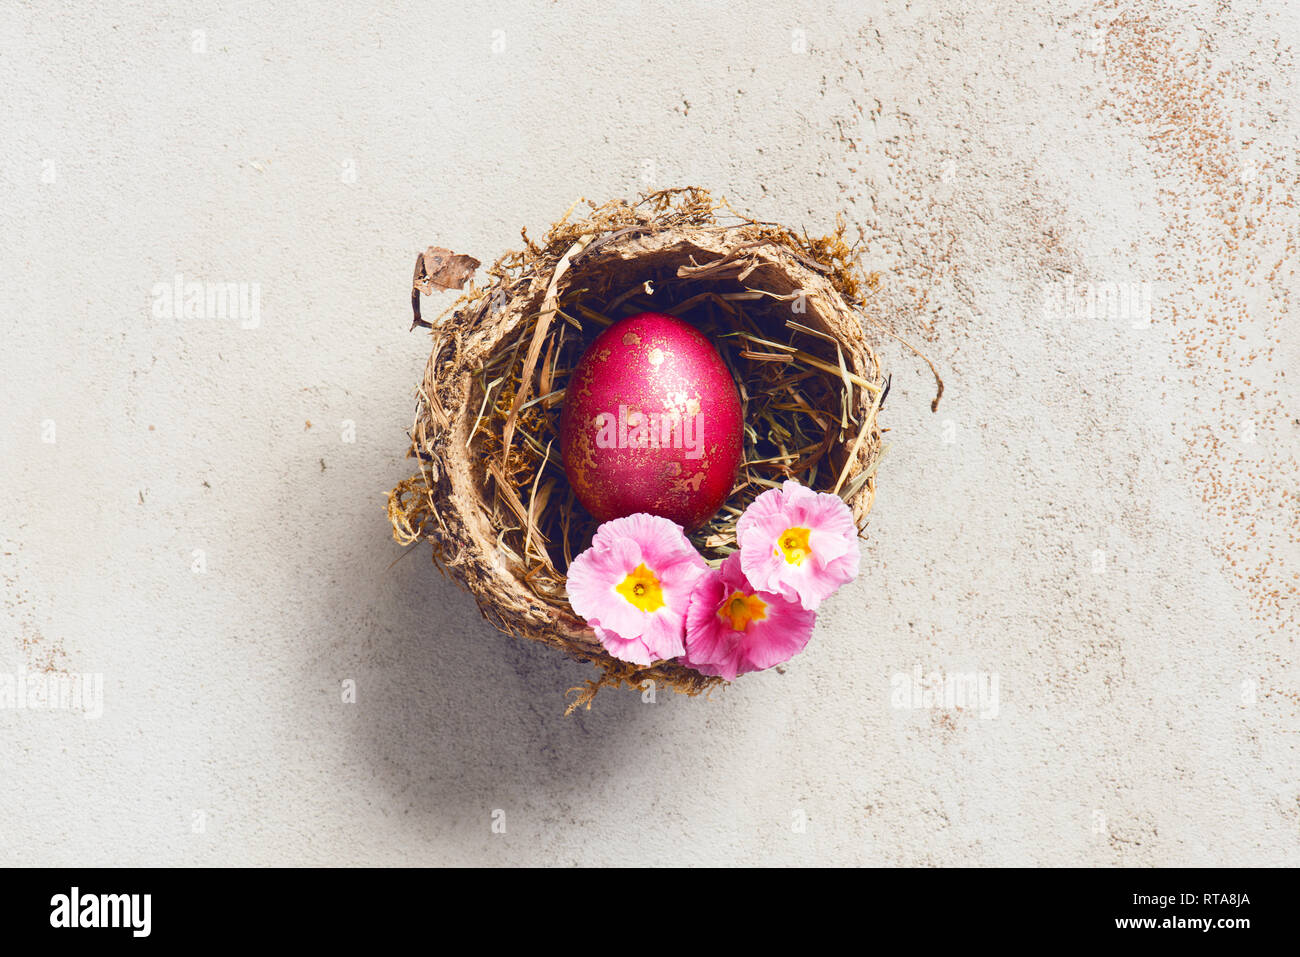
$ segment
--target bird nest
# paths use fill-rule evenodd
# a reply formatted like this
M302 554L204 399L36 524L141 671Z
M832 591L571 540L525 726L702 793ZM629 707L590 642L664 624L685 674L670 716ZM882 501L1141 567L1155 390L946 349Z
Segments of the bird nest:
M432 348L420 387L409 452L420 469L389 492L388 513L398 543L429 542L434 563L469 590L487 621L506 633L552 645L601 669L569 706L587 705L602 685L645 687L648 681L694 695L722 681L670 660L642 667L610 657L566 599L566 568L589 543L597 523L578 502L566 478L559 452L560 417L567 377L594 336L618 319L647 310L675 315L709 335L736 380L745 416L744 461L724 508L689 537L713 565L736 548L735 522L755 496L792 478L815 490L837 494L849 505L861 531L873 503L883 440L878 418L888 387L865 326L890 334L868 306L879 276L862 272L841 224L833 235L815 239L738 215L698 188L656 192L635 203L612 201L576 219L571 210L536 243L523 232L524 249L504 255L435 322L420 319L418 295L440 285L428 259L418 261L414 302L417 324L430 328ZM462 259L458 287L478 262Z

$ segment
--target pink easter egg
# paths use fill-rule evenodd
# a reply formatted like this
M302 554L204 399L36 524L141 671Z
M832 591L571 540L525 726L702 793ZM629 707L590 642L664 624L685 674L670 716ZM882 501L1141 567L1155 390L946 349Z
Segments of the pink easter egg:
M668 315L647 312L618 321L598 335L579 361L568 380L561 419L561 446L565 471L579 501L601 522L639 512L666 517L690 530L699 527L717 512L732 490L743 455L743 421L739 395L728 368L708 338L688 323Z

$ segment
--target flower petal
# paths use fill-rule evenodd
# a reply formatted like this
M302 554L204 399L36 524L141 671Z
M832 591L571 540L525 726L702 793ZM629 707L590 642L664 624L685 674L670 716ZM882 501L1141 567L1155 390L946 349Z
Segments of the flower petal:
M814 613L779 595L756 590L744 575L739 554L732 553L718 570L706 573L698 582L687 611L684 663L704 674L717 675L729 681L746 672L765 669L785 661L804 648L811 636L816 618ZM755 596L763 603L763 618L752 618L742 631L732 627L730 618L719 614L722 603L736 591Z
M745 644L745 671L763 670L787 661L805 648L811 637L816 621L816 612L800 607L797 603L782 600L777 596L760 593L759 597L768 602L767 618L751 623Z
M737 522L737 538L744 573L757 589L774 593L799 602L806 611L814 609L840 586L857 575L860 558L856 525L848 507L838 496L814 491L788 479L780 489L768 490L757 497ZM787 560L778 543L784 533L791 528L808 530L808 555L796 564Z
M642 636L642 640L649 653L658 661L680 657L684 652L683 615L666 607L646 617L648 621Z
M617 633L599 624L591 623L596 634L602 645L613 657L636 664L649 665L653 663L651 654L644 641L640 637L629 639L625 638Z
M594 629L603 646L612 656L639 664L679 657L684 653L684 617L695 582L709 568L678 525L662 517L639 513L602 524L593 538L592 545L571 563L567 584L571 605ZM628 574L643 564L654 575L662 595L663 605L645 612L617 590Z

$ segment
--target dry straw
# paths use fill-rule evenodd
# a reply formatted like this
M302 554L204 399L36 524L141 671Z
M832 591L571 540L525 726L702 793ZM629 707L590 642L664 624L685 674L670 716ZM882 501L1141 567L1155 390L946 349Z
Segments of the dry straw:
M434 323L420 319L418 292L413 295L417 323L430 328L433 346L419 390L410 451L420 470L388 493L388 514L398 543L430 542L434 563L472 592L485 618L507 634L544 642L600 667L600 675L577 690L569 710L589 703L601 686L658 684L694 695L720 682L674 662L641 667L610 657L565 599L565 569L590 541L596 523L576 501L560 462L558 427L567 376L594 335L618 318L648 310L674 314L709 333L737 381L746 415L745 461L726 506L691 539L714 565L735 547L734 522L754 496L788 478L844 498L861 527L872 505L882 442L877 417L888 388L863 322L891 335L869 306L878 276L863 274L841 224L835 235L814 239L740 216L699 188L659 191L635 203L614 200L572 220L573 208L537 243L523 233L524 249L503 256ZM430 291L427 278L416 289Z

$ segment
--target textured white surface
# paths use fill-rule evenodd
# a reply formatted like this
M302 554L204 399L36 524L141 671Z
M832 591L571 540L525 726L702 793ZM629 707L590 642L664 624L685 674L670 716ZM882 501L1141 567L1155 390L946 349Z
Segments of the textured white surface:
M699 3L491 3L385 12L236 3L198 17L159 4L63 13L7 3L0 15L2 377L0 673L49 668L104 674L104 716L95 722L64 712L0 711L0 863L479 863L1300 864L1296 640L1298 346L1281 337L1296 291L1297 8L1284 2L1163 7L1134 3L827 5ZM933 416L929 372L895 343L881 344L895 377L884 421L891 430L860 580L831 600L810 649L784 670L749 677L706 700L605 691L590 712L562 718L563 693L590 669L495 634L419 550L394 564L382 493L409 470L402 454L428 339L408 332L407 282L415 250L437 242L489 261L584 196L597 200L687 182L706 186L759 216L825 233L839 210L864 229L896 324L941 366L949 391ZM261 324L155 318L152 288L184 277L261 284ZM999 676L999 714L891 708L891 676L917 667ZM1044 315L1044 285L1070 272L1078 281L1151 283L1152 322ZM340 703L342 680L356 680L357 703Z

